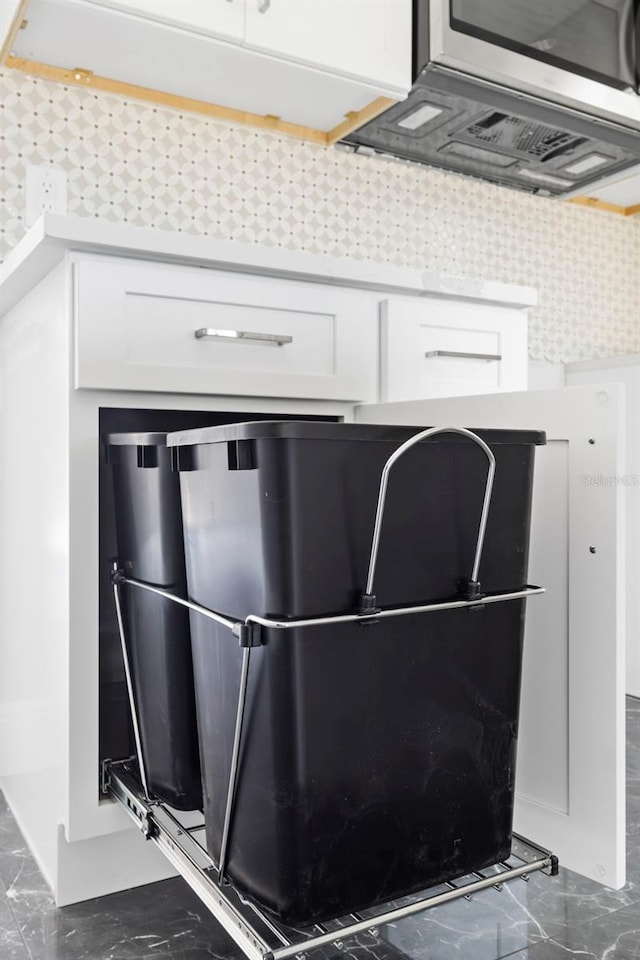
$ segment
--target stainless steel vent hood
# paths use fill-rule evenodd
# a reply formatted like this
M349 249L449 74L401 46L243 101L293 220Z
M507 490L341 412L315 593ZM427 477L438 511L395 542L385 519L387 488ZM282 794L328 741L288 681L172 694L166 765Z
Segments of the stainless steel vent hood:
M359 152L377 152L466 174L530 192L560 196L573 193L640 163L640 111L633 12L638 7L634 0L539 0L534 5L528 0L418 0L414 5L414 87L407 98L347 137L342 143Z

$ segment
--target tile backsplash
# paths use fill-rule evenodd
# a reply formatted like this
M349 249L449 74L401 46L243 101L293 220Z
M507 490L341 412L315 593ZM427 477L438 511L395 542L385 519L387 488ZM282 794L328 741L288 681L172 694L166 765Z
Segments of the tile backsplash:
M409 266L449 275L526 284L538 289L539 303L530 320L530 353L533 358L560 362L640 351L640 218L628 218L527 195L438 171L375 157L359 157L243 127L233 127L205 118L33 78L11 71L0 71L2 150L0 158L0 254L5 254L24 235L24 171L27 164L52 162L65 170L68 180L68 211L77 215L331 255Z

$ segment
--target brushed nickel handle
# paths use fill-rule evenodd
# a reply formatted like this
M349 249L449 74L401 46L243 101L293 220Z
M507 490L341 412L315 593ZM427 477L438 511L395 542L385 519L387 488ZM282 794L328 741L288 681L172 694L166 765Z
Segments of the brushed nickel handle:
M209 339L229 341L249 341L265 343L274 343L280 346L293 342L293 337L289 335L233 330L205 328L199 328L194 331L195 338L200 340L205 339Z
M262 14L266 13L269 9L271 4L271 0L258 0L257 8L259 13Z
M502 354L490 354L467 352L463 352L440 350L433 350L425 353L425 358L444 358L467 359L490 361L502 361Z

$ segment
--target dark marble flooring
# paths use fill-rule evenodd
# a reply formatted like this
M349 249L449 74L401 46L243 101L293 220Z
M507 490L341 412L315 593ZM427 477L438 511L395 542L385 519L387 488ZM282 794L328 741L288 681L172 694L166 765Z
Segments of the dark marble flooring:
M317 960L487 960L567 960L568 956L588 960L640 960L640 700L627 700L628 883L622 890L613 892L564 869L555 880L535 873L527 883L517 880L499 892L490 889L469 902L462 900L384 928L379 936L365 935L339 952L334 949L317 953ZM0 794L0 960L226 960L241 960L240 951L206 912L182 880L170 880L57 910Z

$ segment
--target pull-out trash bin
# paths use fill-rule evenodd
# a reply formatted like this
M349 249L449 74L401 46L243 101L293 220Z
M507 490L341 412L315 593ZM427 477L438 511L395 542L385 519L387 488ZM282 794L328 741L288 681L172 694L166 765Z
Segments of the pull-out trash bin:
M185 609L162 597L140 590L125 589L123 593L123 614L133 690L147 784L152 795L180 810L201 809L202 800L189 617ZM178 474L172 471L165 433L117 433L104 436L104 448L112 471L118 560L125 574L186 597L186 585L182 522Z
M521 591L526 584L534 448L545 436L533 431L477 431L495 457L496 470L479 575L486 603L353 622L261 629L261 644L252 649L225 874L284 922L300 924L348 913L479 869L510 856L520 678L525 601L520 597L493 603L491 595ZM189 596L195 603L242 620L251 615L287 620L354 613L363 601L382 469L396 449L417 433L417 428L295 422L262 422L169 434L181 483ZM391 473L379 544L374 603L380 608L455 600L473 564L485 492L488 456L468 437L442 432L415 445L397 461ZM194 613L192 631L207 843L216 860L222 847L243 654L228 629Z

